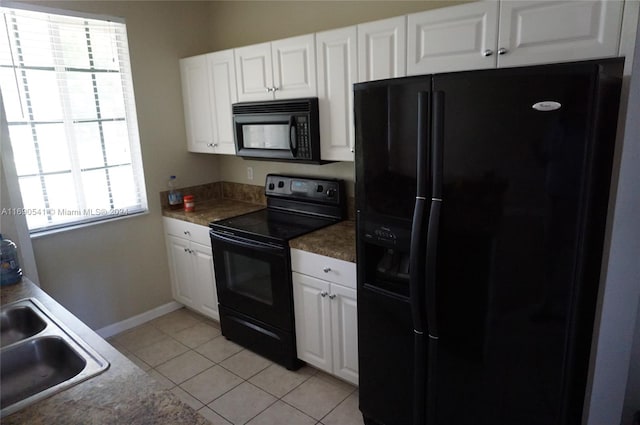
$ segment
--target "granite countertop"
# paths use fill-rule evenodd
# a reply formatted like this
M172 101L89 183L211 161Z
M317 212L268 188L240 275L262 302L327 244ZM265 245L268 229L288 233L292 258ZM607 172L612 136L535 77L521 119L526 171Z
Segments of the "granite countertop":
M22 283L0 288L0 303L3 305L20 299L32 297L41 302L55 317L67 326L108 361L111 365L105 372L51 396L2 419L2 425L16 424L45 425L58 424L70 425L81 424L117 425L180 424L207 425L209 422L170 392L161 388L157 382L120 353L93 331L28 279L24 278Z
M325 228L315 231L294 239L289 242L290 247L338 259L356 263L355 222L350 220L346 220Z
M355 263L356 259L355 236L355 221L347 220L313 232L294 239L289 242L290 247L299 249ZM196 201L195 212L186 212L182 209L174 210L167 208L162 209L164 216L205 226L211 222L256 211L265 208L266 205L226 198Z
M265 208L265 205L263 205L225 198L217 199L196 202L195 208L195 212L186 212L181 209L177 210L173 210L166 208L162 210L164 216L190 222L199 225L208 226L211 221L216 221L235 216L244 214Z

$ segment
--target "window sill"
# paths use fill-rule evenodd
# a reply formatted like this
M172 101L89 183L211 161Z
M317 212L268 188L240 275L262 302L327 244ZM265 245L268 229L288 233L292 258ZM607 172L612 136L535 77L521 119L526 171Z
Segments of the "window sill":
M59 227L48 229L38 230L30 232L31 239L36 239L53 235L60 233L81 229L107 223L143 216L149 214L149 210L147 207L146 209L124 215L113 216L113 217L100 218L88 221L73 223Z

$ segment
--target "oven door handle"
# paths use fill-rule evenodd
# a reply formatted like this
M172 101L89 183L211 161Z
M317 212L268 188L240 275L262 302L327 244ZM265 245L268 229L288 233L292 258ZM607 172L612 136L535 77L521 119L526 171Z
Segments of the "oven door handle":
M228 235L212 230L210 232L211 237L223 242L241 246L246 248L253 249L264 252L274 254L283 255L287 247L273 245L247 239L233 235Z

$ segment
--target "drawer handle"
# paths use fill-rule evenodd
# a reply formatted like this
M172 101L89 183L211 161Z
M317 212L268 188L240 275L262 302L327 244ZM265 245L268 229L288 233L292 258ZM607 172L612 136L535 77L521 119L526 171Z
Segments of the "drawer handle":
M184 235L190 235L190 231L183 231Z
M320 293L321 297L326 297L328 294L328 292L324 291L323 291Z
M331 268L329 267L324 267L323 270L325 273L329 273L331 270Z
M336 294L333 294L329 295L329 297L332 301L336 296Z

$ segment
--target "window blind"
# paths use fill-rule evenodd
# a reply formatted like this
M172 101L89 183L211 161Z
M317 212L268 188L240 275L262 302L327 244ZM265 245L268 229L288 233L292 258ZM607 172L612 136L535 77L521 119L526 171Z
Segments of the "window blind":
M147 210L147 204L125 24L121 22L55 13L0 7L2 22L0 38L0 84L24 207L21 211L2 211L6 213L26 215L28 227L32 233L139 213Z

